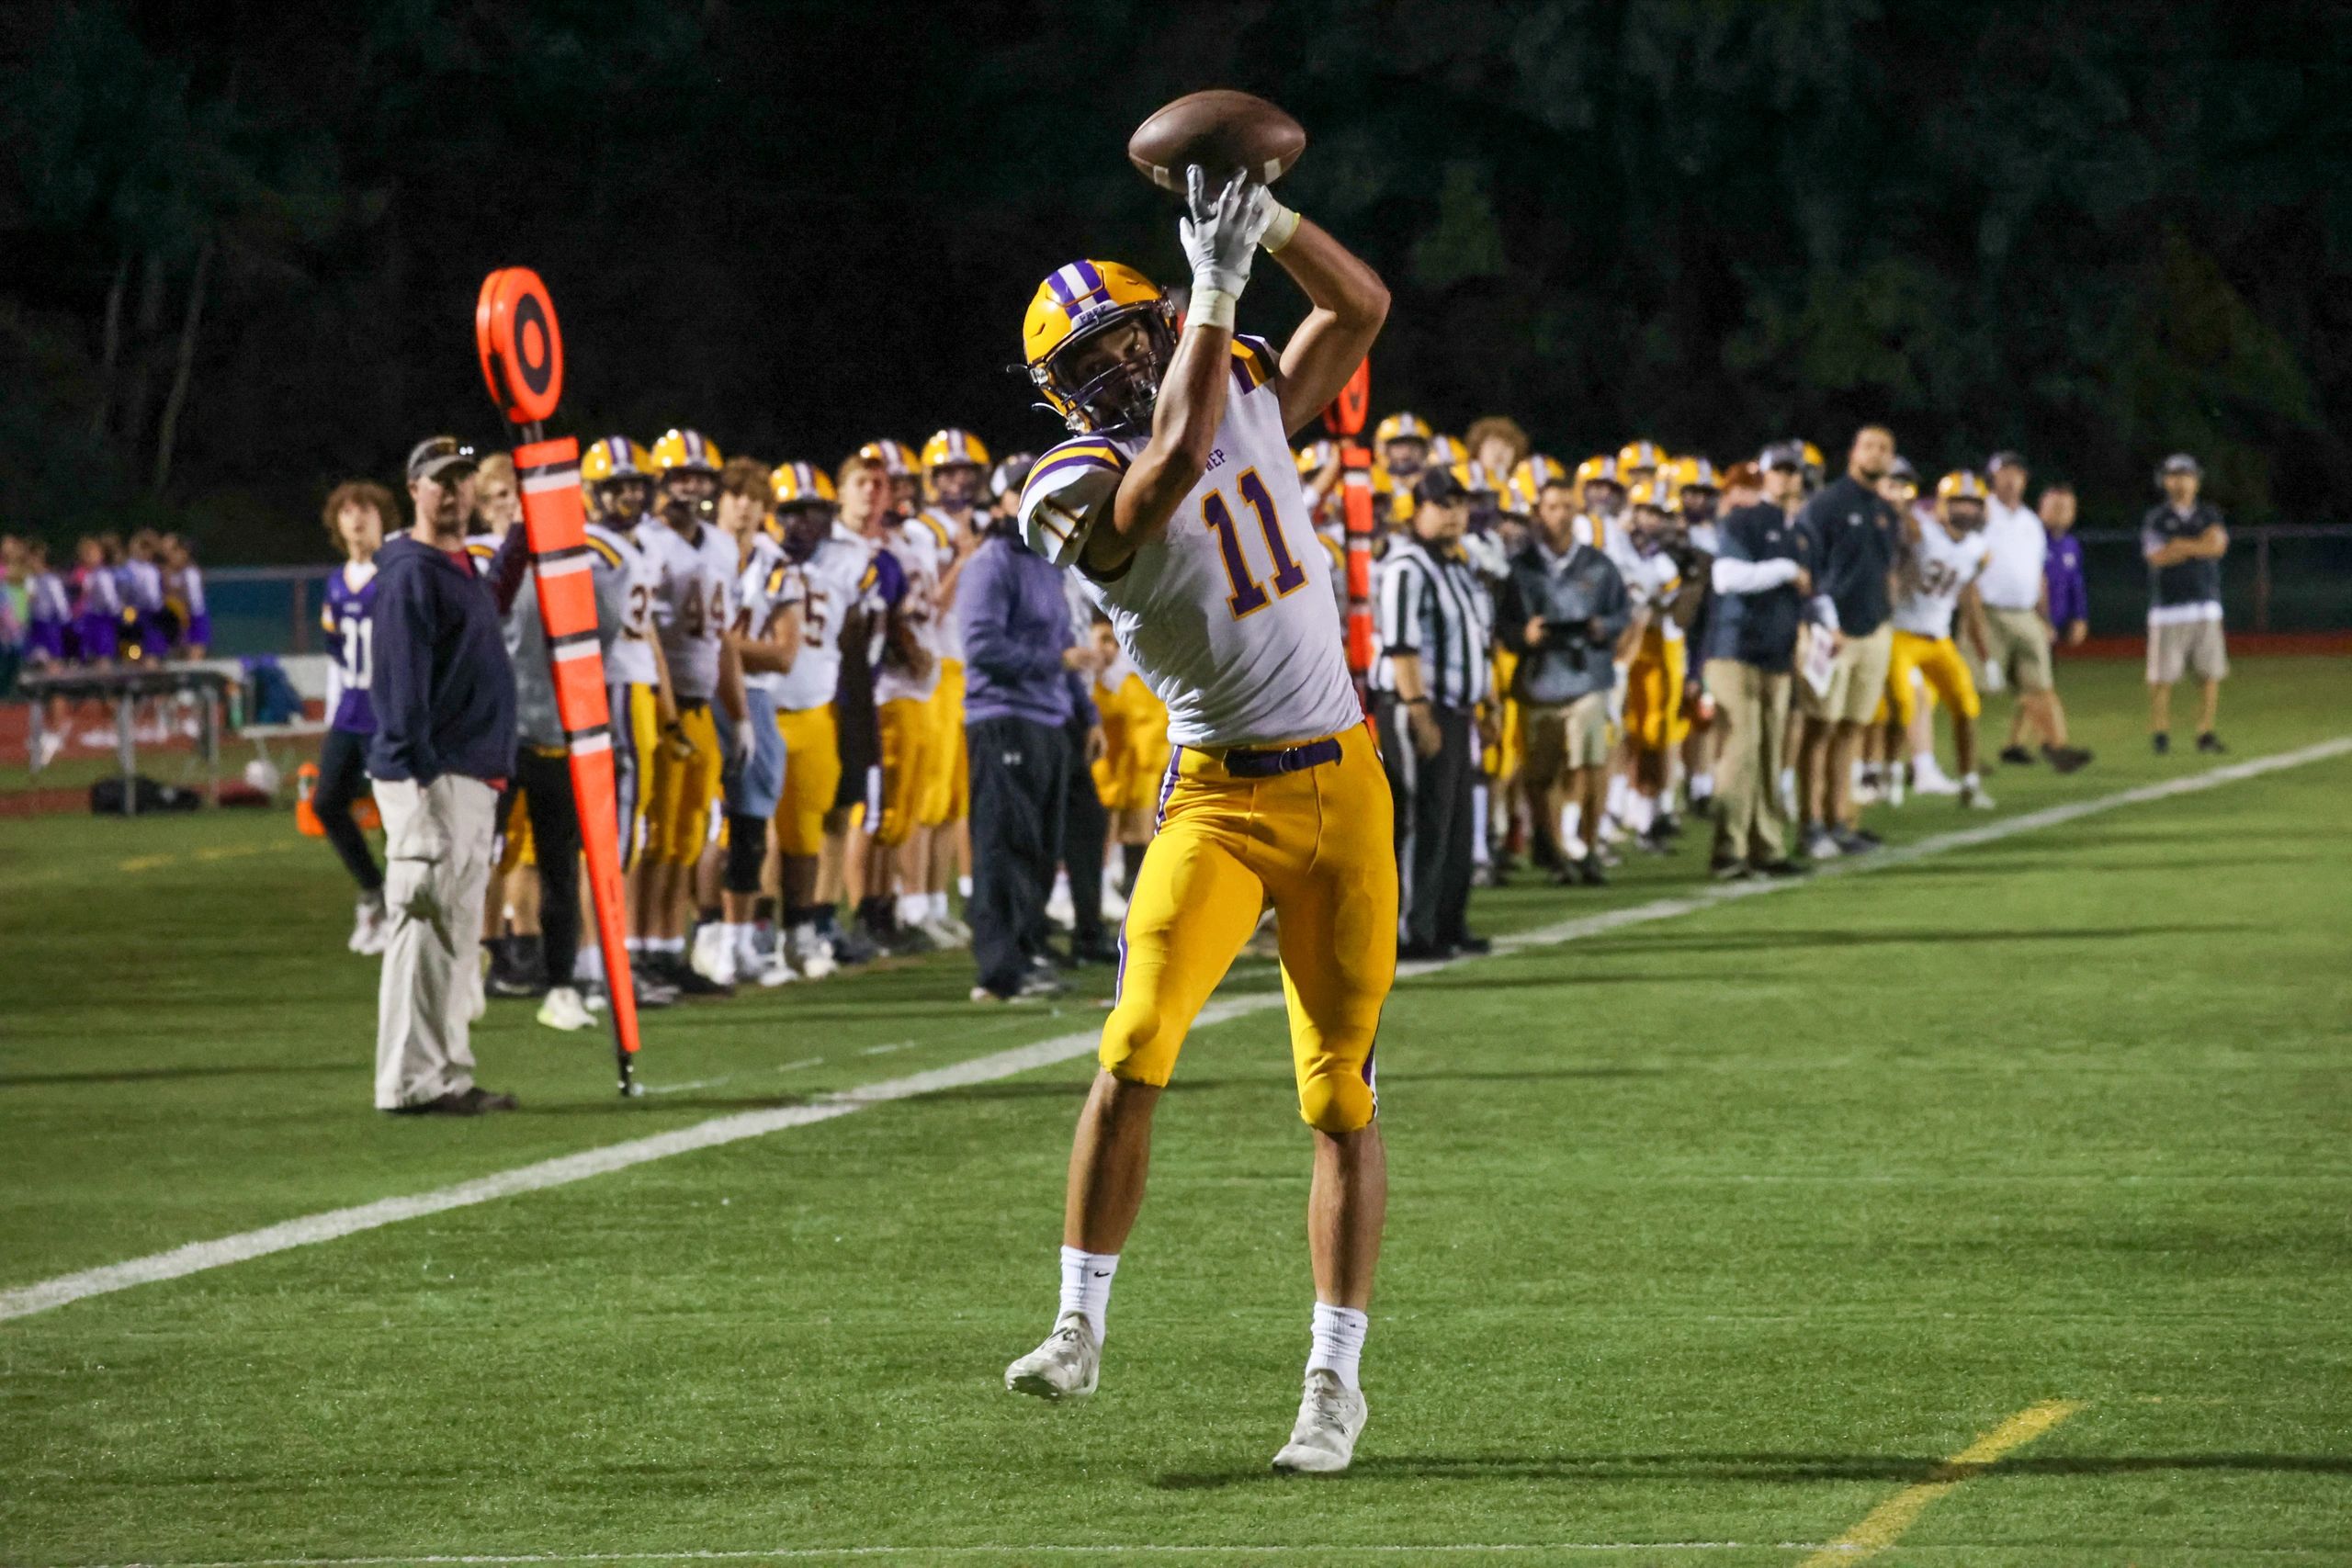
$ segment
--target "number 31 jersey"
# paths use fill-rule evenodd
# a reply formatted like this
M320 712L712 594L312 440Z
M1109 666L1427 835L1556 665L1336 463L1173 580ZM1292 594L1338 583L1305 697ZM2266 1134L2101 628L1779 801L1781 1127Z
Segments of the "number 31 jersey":
M1237 336L1232 346L1232 385L1204 475L1122 572L1109 581L1084 581L1110 619L1121 647L1170 712L1169 739L1177 745L1221 748L1309 739L1344 731L1363 718L1347 668L1327 553L1317 542L1282 420L1272 350L1261 339ZM1028 547L1061 566L1074 566L1091 530L1108 514L1119 484L1149 432L1123 431L1079 436L1049 450L1035 464L1022 494L1020 517Z

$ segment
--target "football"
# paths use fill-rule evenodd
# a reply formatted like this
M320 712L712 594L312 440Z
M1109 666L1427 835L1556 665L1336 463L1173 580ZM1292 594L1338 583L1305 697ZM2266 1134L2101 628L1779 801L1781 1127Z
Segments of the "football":
M1270 185L1291 168L1306 146L1306 130L1288 113L1264 99L1238 90L1212 89L1191 94L1169 103L1145 120L1129 138L1128 157L1138 171L1160 187L1182 194L1187 166L1201 164L1213 185L1221 185L1238 170Z

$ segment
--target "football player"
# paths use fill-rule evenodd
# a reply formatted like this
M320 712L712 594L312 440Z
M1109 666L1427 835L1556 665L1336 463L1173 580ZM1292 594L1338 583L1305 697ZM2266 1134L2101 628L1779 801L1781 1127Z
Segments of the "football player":
M747 753L750 737L736 732L745 722L740 661L724 637L732 620L738 557L737 544L714 526L721 453L696 431L673 428L655 443L651 455L658 479L657 520L647 523L638 536L652 564L655 624L679 714L656 751L644 849L650 873L642 911L646 928L644 964L658 983L689 996L726 994L727 988L693 970L686 961L687 924L695 905L695 874L708 839L727 755L719 717Z
M932 703L940 679L939 580L946 553L933 532L910 510L898 510L913 467L902 474L893 468L905 449L895 442L876 442L860 453L887 477L889 489L869 511L856 508L860 493L845 480L844 523L863 535L873 554L880 596L879 636L871 640L875 756L865 804L863 885L858 923L870 940L897 953L921 953L939 947L948 932L935 934L924 926L927 834L922 832L921 810L938 739Z
M1979 695L1952 637L1955 614L1981 658L1988 639L1974 586L1990 556L1983 529L1988 488L1974 472L1950 472L1938 483L1935 518L1925 522L1907 511L1899 519L1905 547L1896 571L1899 592L1890 617L1894 627L1887 694L1894 722L1907 733L1917 704L1910 677L1914 671L1951 714L1960 774L1959 804L1964 808L1991 809L1995 803L1980 784L1976 728L1980 709ZM1914 778L1921 772L1921 754L1914 752ZM1924 756L1932 764L1931 746Z
M1616 547L1628 492L1616 458L1604 453L1587 458L1576 469L1575 481L1581 510L1576 521L1574 535L1576 541L1607 551Z
M831 535L854 549L863 563L855 600L848 606L834 705L842 772L833 808L826 819L825 847L820 868L819 899L828 911L847 897L856 914L847 930L826 932L841 963L865 963L893 944L913 949L928 942L918 931L910 941L896 930L888 881L870 876L866 852L871 833L880 816L879 744L875 682L881 645L888 641L907 584L899 560L882 545L899 515L892 510L893 480L884 458L861 453L843 460L834 480L840 506Z
M969 943L970 929L951 912L948 889L958 879L968 881L970 860L968 831L969 781L963 714L966 681L961 632L955 611L956 587L963 568L983 537L978 513L985 501L990 455L972 433L950 427L927 439L921 455L927 506L920 520L931 533L941 557L938 593L941 671L933 705L934 731L930 771L918 808L919 829L928 838L923 906L916 918L936 942L959 947Z
M1679 521L1679 562L1685 581L1698 585L1699 604L1685 646L1705 647L1712 603L1712 561L1719 552L1718 515L1722 500L1721 481L1713 464L1702 456L1677 457L1670 472ZM1686 670L1680 721L1680 760L1692 814L1705 813L1713 795L1713 765L1716 743L1713 706L1695 667Z
M913 518L922 508L922 490L919 454L906 444L888 437L866 443L857 455L879 462L889 479L888 509L902 518Z
M853 615L869 564L865 549L835 535L836 488L825 470L799 462L782 465L770 475L771 497L791 576L779 595L797 608L800 648L772 686L786 757L785 781L774 826L779 862L779 898L786 936L779 946L803 978L821 978L835 969L831 906L820 897L820 872L826 847L828 818L834 812L843 773L835 704L846 638L862 634Z
M1651 852L1667 852L1679 830L1668 785L1668 761L1674 747L1687 668L1686 628L1703 592L1701 582L1687 582L1679 562L1665 498L1656 484L1641 480L1629 489L1627 527L1619 535L1622 544L1609 553L1625 582L1635 615L1621 646L1623 736L1629 793L1619 818Z
M593 442L581 460L582 491L590 518L585 533L600 603L620 603L622 619L605 660L615 774L616 824L628 909L628 952L641 957L650 932L651 864L643 852L650 794L662 737L677 725L678 712L653 617L658 583L650 534L664 525L646 523L653 460L644 447L621 434ZM640 1005L663 1006L675 998L670 989L634 964L633 985ZM582 946L582 961L593 967L602 960L593 943Z
M326 581L320 624L330 648L326 730L318 758L318 781L309 804L325 836L360 890L347 949L362 955L380 955L390 936L383 897L383 875L354 816L354 803L369 789L365 755L376 725L370 698L376 552L382 543L387 522L399 514L390 491L370 481L356 480L339 485L326 499L322 523L345 561Z
M1329 234L1238 176L1218 192L1193 167L1181 237L1194 273L1182 336L1163 292L1128 266L1088 260L1058 267L1040 287L1024 319L1025 364L1037 389L1076 434L1036 463L1022 498L1022 529L1030 547L1084 574L1128 656L1169 709L1173 756L1159 801L1160 828L1129 902L1119 995L1102 1035L1099 1071L1076 1134L1066 1201L1061 1313L1045 1343L1007 1368L1008 1388L1047 1396L1088 1394L1096 1385L1108 1289L1144 1190L1151 1116L1191 1023L1271 902L1278 920L1300 1107L1316 1146L1309 1225L1317 1299L1301 1412L1275 1467L1314 1472L1346 1469L1366 1416L1357 1375L1387 1186L1374 1100L1374 1032L1395 970L1398 893L1389 790L1344 660L1342 633L1288 443L1339 392L1375 339L1389 305L1382 280ZM1234 332L1235 305L1261 242L1313 307L1283 351Z
M1627 442L1616 456L1617 478L1629 493L1634 486L1645 484L1655 485L1670 460L1656 442L1645 439Z
M1427 423L1412 412L1399 412L1384 418L1376 426L1372 445L1374 457L1372 481L1378 516L1386 526L1400 526L1408 522L1413 512L1413 485L1428 464L1428 454L1432 433Z

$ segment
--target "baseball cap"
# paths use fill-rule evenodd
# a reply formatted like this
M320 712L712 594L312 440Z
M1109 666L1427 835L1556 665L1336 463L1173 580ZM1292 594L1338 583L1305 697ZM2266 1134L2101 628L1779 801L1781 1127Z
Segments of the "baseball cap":
M1724 472L1722 479L1724 490L1759 488L1761 481L1761 470L1755 461L1744 461L1734 465Z
M1988 478L2007 468L2013 467L2023 468L2028 466L2022 454L2011 449L2004 449L1994 454L1985 461L1984 471Z
M2201 477L2201 466L2192 455L2183 452L2170 455L2165 458L2159 469L2160 475L2181 473Z
M422 479L439 479L456 468L469 472L479 465L475 450L462 444L453 435L442 434L429 437L418 443L409 455L405 465L406 477L411 482Z
M1435 504L1450 504L1466 500L1470 492L1456 478L1449 468L1435 468L1424 471L1415 482L1412 491L1418 502Z
M1898 455L1891 460L1887 472L1887 478L1917 484L1918 480L1917 469L1908 458Z
M1767 473L1776 470L1801 471L1807 464L1802 442L1785 441L1767 446L1758 459L1758 468Z

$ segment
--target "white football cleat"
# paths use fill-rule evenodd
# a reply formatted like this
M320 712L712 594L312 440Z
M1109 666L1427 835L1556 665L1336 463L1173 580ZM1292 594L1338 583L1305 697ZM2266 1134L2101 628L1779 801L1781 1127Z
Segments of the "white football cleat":
M537 1022L559 1031L573 1032L594 1028L596 1021L577 988L568 986L553 987L549 990L537 1014Z
M811 923L794 928L789 940L789 946L797 970L804 978L814 980L828 976L837 971L838 964L830 940L820 933Z
M1069 1312L1058 1316L1053 1331L1036 1349L1008 1365L1004 1380L1008 1391L1049 1399L1077 1398L1093 1394L1099 1381L1100 1344L1083 1313Z
M971 926L956 916L949 915L941 917L936 921L953 934L955 945L958 947L968 946L974 935Z
M761 987L770 988L797 981L801 976L792 964L789 942L779 941L773 955L765 966L758 972L757 978Z
M1307 1371L1300 1411L1288 1441L1273 1459L1272 1469L1288 1473L1335 1473L1345 1471L1351 1462L1353 1449L1369 1416L1363 1393L1344 1388L1335 1372L1324 1368Z
M1981 784L1971 778L1955 786L1961 807L1965 809L1990 810L1996 809L1996 802Z
M1939 765L1929 761L1916 761L1912 770L1911 787L1914 794L1924 795L1952 795L1961 793L1962 784L1943 773Z
M44 731L40 738L38 748L39 766L44 768L51 764L62 751L67 742L66 738L62 732L53 729Z
M968 938L959 933L956 927L943 919L930 919L919 922L918 928L942 951L955 950L965 946Z
M691 946L690 965L693 971L716 985L731 987L738 977L733 942L725 929L717 922L707 922L696 931Z

